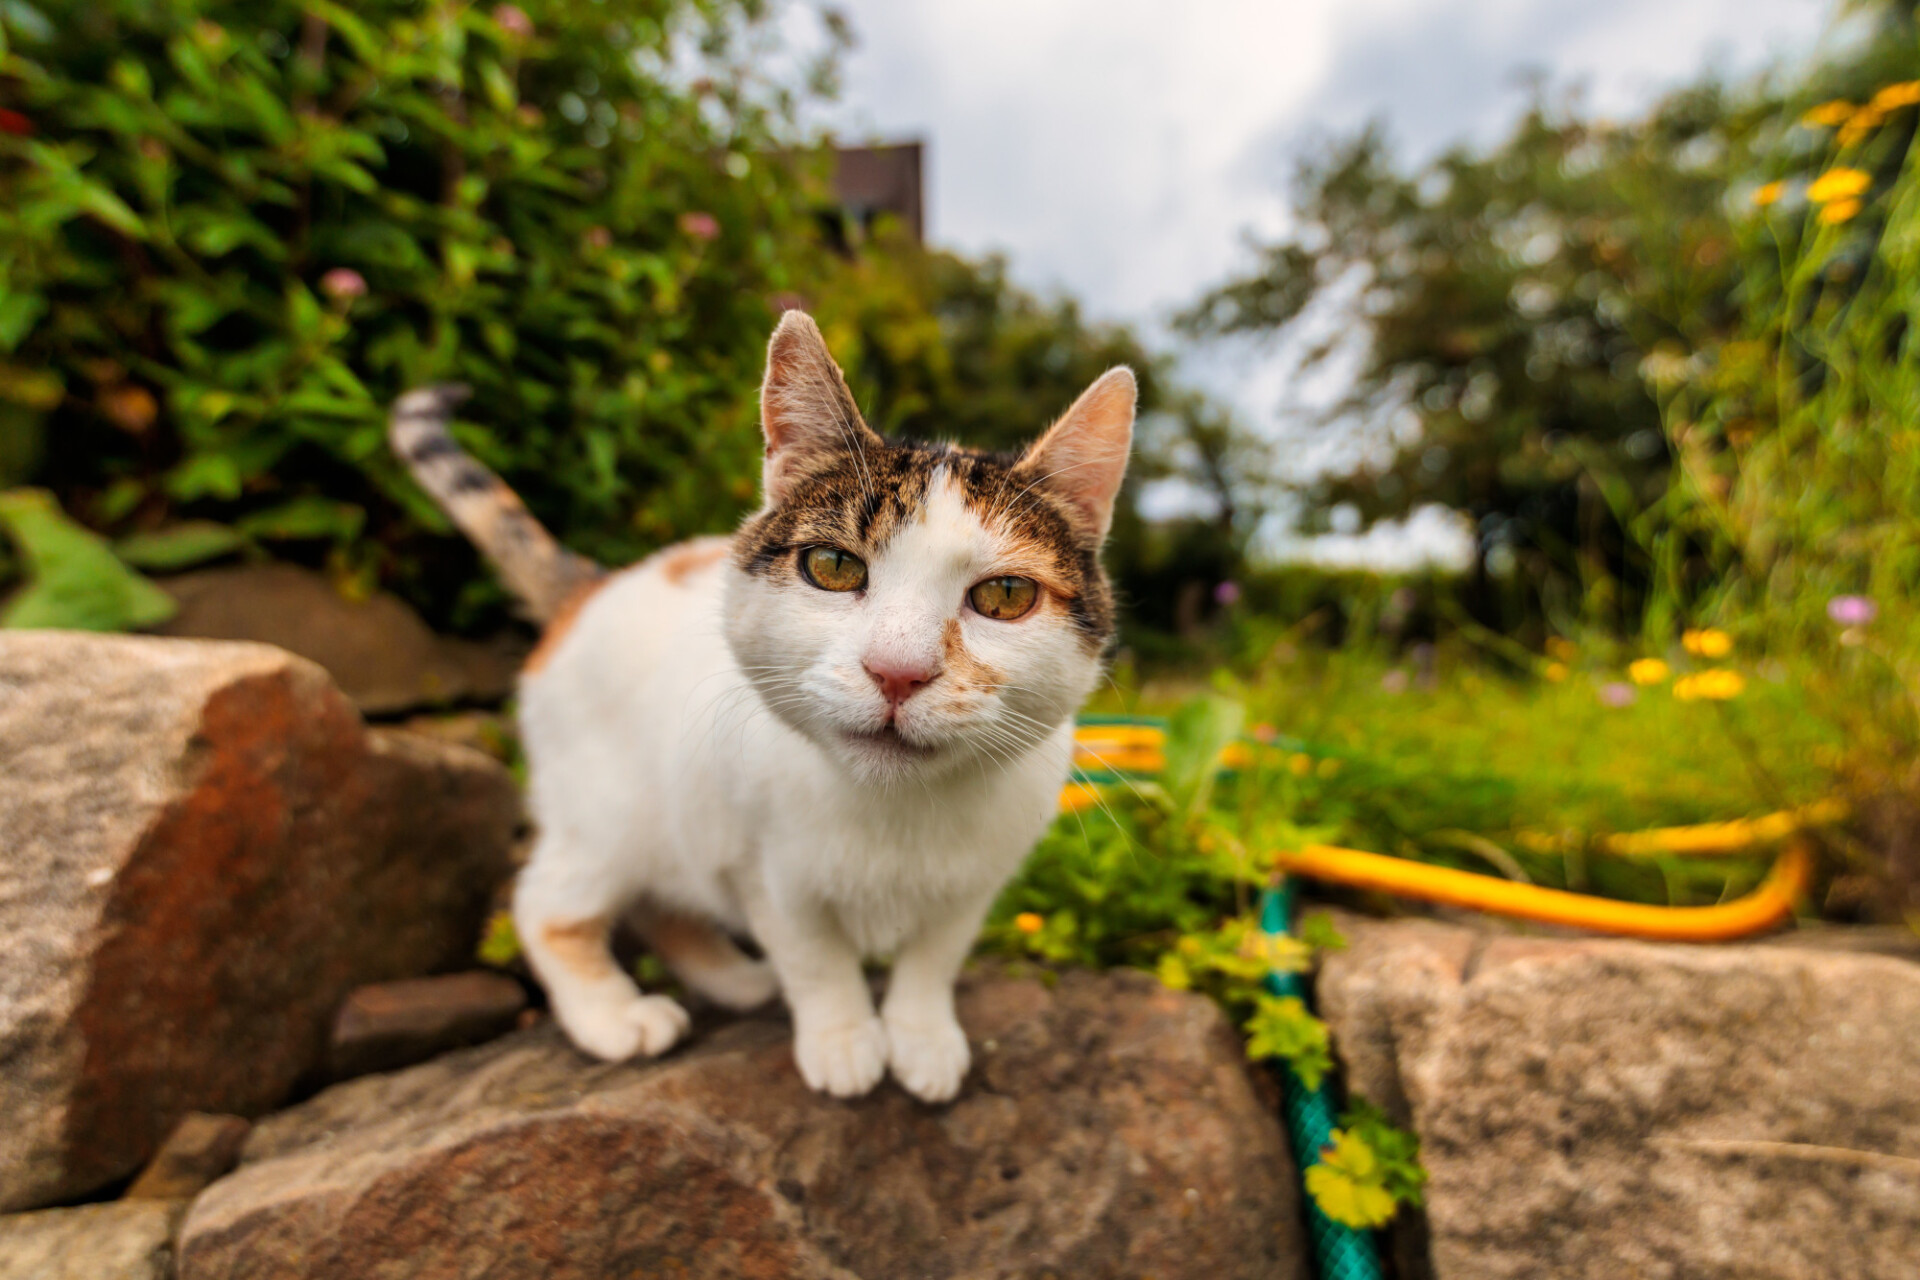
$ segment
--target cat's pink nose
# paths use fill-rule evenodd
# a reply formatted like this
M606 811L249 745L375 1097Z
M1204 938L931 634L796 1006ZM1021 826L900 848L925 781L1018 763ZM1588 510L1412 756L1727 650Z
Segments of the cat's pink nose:
M897 708L939 675L939 668L915 661L876 657L865 658L863 665L891 706Z

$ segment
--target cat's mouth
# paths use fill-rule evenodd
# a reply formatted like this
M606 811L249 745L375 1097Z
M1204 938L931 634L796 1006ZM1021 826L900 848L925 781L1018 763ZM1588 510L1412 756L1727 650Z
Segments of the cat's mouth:
M875 730L863 732L849 731L846 736L851 742L892 759L924 759L934 754L935 747L915 743L904 737L894 723L890 722Z

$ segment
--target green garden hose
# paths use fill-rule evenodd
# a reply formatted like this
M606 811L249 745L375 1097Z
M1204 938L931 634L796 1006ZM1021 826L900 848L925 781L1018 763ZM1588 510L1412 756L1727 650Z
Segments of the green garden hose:
M1382 1270L1372 1233L1346 1226L1330 1219L1303 1189L1308 1227L1319 1280L1380 1280ZM1307 1167L1319 1161L1321 1150L1330 1143L1335 1119L1335 1105L1330 1083L1324 1079L1316 1089L1307 1089L1289 1065L1281 1064L1283 1113L1295 1159L1303 1178ZM1261 926L1268 936L1285 936L1290 930L1294 896L1291 878L1282 878L1279 883L1264 890L1261 907ZM1264 982L1273 996L1306 998L1306 986L1299 973L1270 972Z

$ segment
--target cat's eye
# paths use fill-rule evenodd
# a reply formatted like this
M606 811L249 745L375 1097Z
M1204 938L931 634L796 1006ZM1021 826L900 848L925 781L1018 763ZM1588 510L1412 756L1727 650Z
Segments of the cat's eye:
M806 549L799 558L803 575L812 585L828 591L841 592L853 591L865 586L867 579L867 566L860 558L839 548L827 546L818 546Z
M987 617L1004 621L1014 620L1024 615L1032 608L1038 597L1038 586L1032 579L1008 575L989 578L975 585L969 593L969 599L976 611Z

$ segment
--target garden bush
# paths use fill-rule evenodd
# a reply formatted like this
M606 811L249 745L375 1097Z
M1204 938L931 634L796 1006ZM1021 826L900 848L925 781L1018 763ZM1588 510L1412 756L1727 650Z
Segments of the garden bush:
M338 5L321 0L8 0L0 23L0 488L29 479L55 492L76 518L120 538L210 519L282 554L329 559L343 582L396 585L446 624L496 612L499 592L386 453L384 406L407 385L454 378L476 389L465 438L574 547L609 562L630 559L685 530L713 528L752 500L757 453L752 394L778 294L794 285L809 214L790 115L807 84L770 83L752 69L762 6L750 0L605 0L482 7L400 0ZM147 539L149 560L193 559L194 543Z

